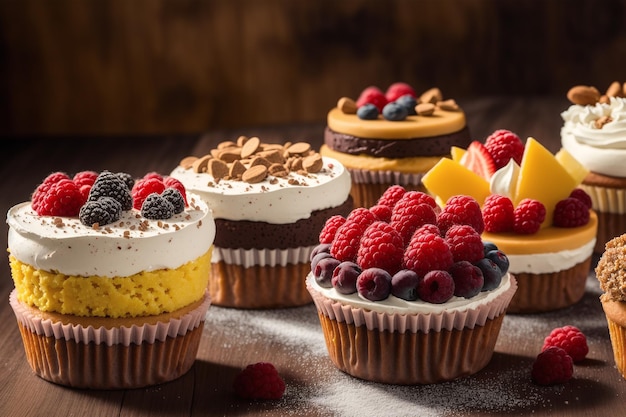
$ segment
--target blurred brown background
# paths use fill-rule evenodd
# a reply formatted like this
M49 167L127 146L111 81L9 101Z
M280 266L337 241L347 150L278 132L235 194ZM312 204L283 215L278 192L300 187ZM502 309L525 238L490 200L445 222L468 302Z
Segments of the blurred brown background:
M54 0L4 0L0 2L0 135L83 135L193 133L212 128L298 122L321 122L340 95L356 97L366 85L375 84L384 89L394 81L406 81L421 91L438 85L446 96L459 99L490 95L563 95L574 84L593 84L604 90L612 80L626 81L626 0L427 0Z

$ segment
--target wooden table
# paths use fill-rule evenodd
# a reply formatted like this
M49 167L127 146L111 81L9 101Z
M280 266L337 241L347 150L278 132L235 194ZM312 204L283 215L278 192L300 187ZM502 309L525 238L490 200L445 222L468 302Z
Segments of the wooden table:
M35 376L27 364L13 313L8 303L8 295L13 286L6 261L1 265L0 292L0 345L0 416L202 416L206 415L329 416L405 416L499 415L604 416L626 415L626 383L615 368L606 322L598 298L600 291L591 270L585 297L578 305L560 311L539 315L506 315L492 361L484 370L474 376L443 384L409 387L391 386L360 381L336 370L328 359L316 314L313 305L294 309L262 311L245 311L210 307L197 361L189 373L174 382L144 389L111 391L74 390L49 383ZM323 124L302 126L286 126L214 131L201 135L185 136L81 138L14 138L4 141L0 188L2 197L0 207L4 213L14 204L28 199L35 186L50 172L60 170L72 173L85 169L123 171L139 176L151 171L167 173L186 155L205 153L220 140L236 138L239 134L256 135L267 141L308 140L317 146L321 143ZM477 100L460 101L466 112L473 137L482 140L495 129L506 128L515 131L523 138L534 136L554 152L559 148L560 112L568 106L562 98L484 98ZM531 366L542 345L544 337L554 328L568 324L577 325L587 336L590 350L587 360L575 366L574 379L563 385L541 388L530 381ZM287 389L282 401L256 403L239 400L232 394L231 383L236 373L246 365L260 361L273 362L286 381ZM0 244L6 247L6 229Z

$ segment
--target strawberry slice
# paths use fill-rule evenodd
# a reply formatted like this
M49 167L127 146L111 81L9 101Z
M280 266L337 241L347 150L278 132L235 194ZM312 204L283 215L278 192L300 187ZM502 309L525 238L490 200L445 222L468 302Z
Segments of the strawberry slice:
M477 141L473 141L469 145L465 154L461 160L461 164L487 180L489 180L496 170L496 165L493 158L485 146L481 143Z

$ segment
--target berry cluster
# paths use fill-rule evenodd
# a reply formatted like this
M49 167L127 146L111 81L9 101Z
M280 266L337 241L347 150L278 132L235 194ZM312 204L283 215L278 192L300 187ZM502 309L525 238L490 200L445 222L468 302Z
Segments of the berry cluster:
M510 198L493 193L486 198L482 209L485 231L493 233L500 233L513 232L517 234L533 234L538 232L545 218L546 212L545 206L539 201L531 199L524 199L515 208ZM574 189L568 198L560 201L556 204L553 214L552 224L556 227L578 227L588 223L590 215L591 199L582 189Z
M584 359L589 351L585 335L575 326L570 325L554 329L545 339L541 352L537 357L533 365L531 373L532 380L539 385L551 385L564 383L571 379L573 375L573 364L580 362Z
M455 196L449 199L444 208L440 209L432 197L422 192L405 190L402 186L396 185L389 188L372 208L356 208L345 218L338 215L329 218L320 234L320 243L311 254L311 269L318 285L328 288L333 287L342 294L358 293L361 297L371 301L381 301L392 295L410 301L421 300L433 303L444 303L453 296L471 298L483 291L487 291L498 287L509 266L508 258L494 244L482 242L480 235L484 227L480 206L473 198L465 196Z
M82 171L70 178L66 173L56 172L47 176L34 192L31 199L32 206L36 213L42 216L79 217L81 223L91 227L109 224L118 220L123 212L134 208L140 211L145 218L159 220L169 219L173 214L182 212L187 204L185 188L180 181L170 177L165 178L155 173L148 174L142 179L136 182L129 173L113 173L106 170L100 173L92 171Z
M471 142L467 149L465 154L462 159L462 164L466 167L487 180L499 169L507 165L512 158L519 165L522 159L524 151L524 144L517 134L507 130L501 129L492 133L486 140L484 146L481 142L475 141Z
M276 369L273 364L266 362L261 362L249 365L236 376L233 384L233 388L235 392L240 398L256 400L276 400L282 397L286 388L283 380Z

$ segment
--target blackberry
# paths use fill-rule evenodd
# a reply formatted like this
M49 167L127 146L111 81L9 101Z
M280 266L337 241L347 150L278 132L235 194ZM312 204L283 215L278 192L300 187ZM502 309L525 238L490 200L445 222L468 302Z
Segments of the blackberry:
M110 197L120 202L123 211L130 210L132 207L132 196L125 182L115 174L109 171L102 171L94 183L89 193L88 201L96 201L102 197Z
M147 219L156 220L163 220L168 219L172 217L174 213L174 207L169 201L158 194L152 192L145 200L141 208L141 215Z
M89 227L93 227L94 224L105 225L113 222L111 213L107 209L106 205L98 201L89 201L80 208L79 214L79 218L81 223Z
M368 103L358 108L357 113L358 118L364 120L375 120L378 118L379 112L377 107L373 104Z
M125 183L129 190L132 190L133 186L134 186L135 180L130 174L123 172L118 172L116 175Z
M170 203L171 203L174 209L174 214L182 213L185 209L185 202L182 195L178 189L172 188L166 188L161 195L164 198Z

